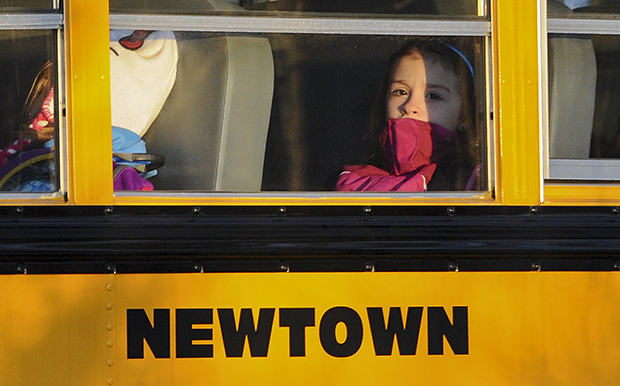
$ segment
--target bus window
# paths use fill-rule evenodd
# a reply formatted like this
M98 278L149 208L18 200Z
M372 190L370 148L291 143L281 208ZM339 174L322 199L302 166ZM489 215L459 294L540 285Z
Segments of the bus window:
M383 149L378 149L380 140L377 131L385 123L385 90L381 92L390 56L408 41L402 37L311 35L270 35L276 68L276 83L263 178L263 190L285 190L302 191L333 190L336 186L339 174L349 165L353 167L370 163L378 167L389 169L383 165ZM457 135L464 140L474 137L473 158L467 177L471 176L473 168L481 162L480 142L481 130L485 125L474 120L483 116L475 107L474 93L467 92L463 99L462 115L469 115L473 119L456 131ZM471 38L453 39L452 44L468 48L467 57L475 57L476 48L482 49L482 39ZM342 190L356 190L356 186L347 184ZM470 74L460 74L469 80ZM455 62L463 61L456 56ZM383 189L394 185L389 183Z
M221 0L222 1L200 0L180 0L176 1L160 0L109 0L110 12L118 14L130 14L134 13L147 14L170 15L181 15L179 14L192 15L243 12L243 8L239 7L237 1Z
M57 75L58 67L56 59L57 45L57 30L61 25L62 19L59 13L51 17L40 17L41 12L29 14L28 10L56 8L51 1L2 1L0 5L2 11L6 11L0 26L0 90L2 102L0 108L0 198L8 197L7 193L42 192L51 192L59 189L55 147L55 140L58 124L54 114L58 105L54 94L58 89ZM20 13L11 13L17 9Z
M423 0L399 0L385 1L363 0L252 0L241 0L240 3L252 10L257 11L300 12L347 13L393 14L397 15L410 14L447 15L480 15L481 6L477 0L454 1L450 0L431 1Z
M198 32L169 31L155 31L145 38L142 46L134 50L123 46L122 39L137 34L130 30L112 30L111 35L111 47L112 121L114 134L130 132L126 136L143 140L144 152L164 156L165 162L151 179L148 174L140 176L149 180L140 182L134 172L133 180L141 186L152 183L157 190L204 190L259 191L260 187L273 86L273 62L267 39L262 36L238 36ZM116 185L116 190L132 187ZM114 148L114 153L126 151Z
M486 16L486 1L474 0L436 0L432 1L424 0L393 0L387 1L365 0L222 0L222 3L227 3L232 5L222 4L214 8L205 3L214 3L209 1L185 0L180 0L172 2L165 0L110 0L110 11L116 13L182 14L198 14L231 13L239 12L246 9L256 12L265 11L269 13L281 12L285 14L298 13L329 13L352 14L358 13L377 14L390 14L395 15L418 14L453 16Z
M563 3L568 7L576 12L583 13L590 13L594 14L607 13L616 14L620 12L620 3L616 0L564 0Z
M549 103L549 130L548 151L549 157L546 178L552 180L574 180L609 181L620 180L620 117L617 103L620 98L620 22L603 16L602 13L619 13L620 1L607 1L567 0L563 1L548 1Z
M349 165L381 165L370 162L374 149L380 147L382 132L373 133L377 116L386 121L385 91L381 91L381 84L389 74L388 63L391 55L409 41L430 41L440 50L425 62L428 74L442 54L449 58L436 67L442 71L454 64L446 73L454 75L459 104L454 124L420 118L433 134L433 147L443 149L435 139L440 132L448 156L441 158L439 149L404 173L417 174L423 181L418 188L402 191L483 191L488 189L486 135L488 126L486 50L490 29L482 2L464 1L451 8L442 1L417 3L399 1L381 2L312 2L301 1L241 2L185 0L150 20L146 14L139 23L122 15L137 12L155 13L172 3L153 1L150 8L143 2L114 0L110 4L111 13L112 121L114 127L128 129L142 138L147 153L165 156L165 163L153 173L139 175L156 190L181 191L273 192L278 191L309 192L315 191L336 192L340 175ZM136 68L131 82L114 80L118 63L132 55L139 57L142 68ZM400 19L349 18L350 13L427 13L434 17ZM439 164L433 178L418 173L426 163ZM122 114L145 123L144 127L133 129L130 122L119 119ZM196 18L183 18L185 14L206 15L203 24ZM314 23L290 23L310 15ZM126 107L135 101L152 110ZM425 97L434 99L440 99L438 93L429 91ZM332 13L340 19L321 18L322 13ZM286 17L271 18L275 11ZM130 85L137 88L126 94Z
M52 0L0 0L0 8L4 12L9 12L15 10L22 12L29 10L50 10L58 7L57 5L58 1Z

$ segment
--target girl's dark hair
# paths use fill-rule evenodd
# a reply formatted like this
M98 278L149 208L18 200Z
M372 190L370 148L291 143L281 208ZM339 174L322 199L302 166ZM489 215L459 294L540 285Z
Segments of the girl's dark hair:
M22 122L19 133L20 137L28 138L34 141L46 141L54 137L54 125L50 124L46 127L39 130L33 130L30 126L41 110L42 105L52 89L54 80L53 71L53 65L51 61L48 61L39 72L34 80L30 91L24 106L22 117Z
M427 62L439 64L446 70L457 75L461 82L460 95L462 102L461 120L464 128L458 130L453 154L447 155L438 167L437 171L428 185L428 190L464 190L473 170L479 162L479 150L480 137L476 122L475 105L475 85L471 66L457 49L459 45L455 42L436 38L417 38L408 41L390 56L372 116L369 133L365 139L369 142L370 152L368 163L382 168L384 161L379 142L379 137L386 123L387 96L393 70L402 57L418 56Z

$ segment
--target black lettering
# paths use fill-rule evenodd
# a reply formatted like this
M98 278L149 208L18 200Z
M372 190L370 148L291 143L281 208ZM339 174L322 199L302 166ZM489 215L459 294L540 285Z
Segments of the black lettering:
M143 342L146 340L155 358L170 358L170 309L154 309L152 326L144 309L127 309L127 359L144 358L144 347Z
M369 307L367 310L374 347L376 355L392 355L394 337L397 338L400 355L415 355L416 353L423 310L423 307L408 307L406 325L404 326L400 307L391 307L389 313L387 327L386 326L382 308Z
M443 307L428 307L428 355L443 355L443 337L445 336L454 353L462 355L469 353L468 328L468 307L453 307L453 323L451 323Z
M279 311L280 323L280 327L289 327L290 355L292 357L305 357L305 327L311 326L315 326L315 310L312 308L281 308Z
M193 344L193 340L213 340L213 333L212 329L192 329L194 324L213 324L213 309L176 309L176 358L213 358L213 344Z
M238 330L236 326L233 309L218 309L218 314L226 355L228 357L242 357L243 353L246 335L247 336L250 350L251 357L267 357L275 310L274 308L266 309L261 308L256 329L255 330L252 309L241 309Z
M348 357L353 355L358 351L361 346L363 335L363 331L362 322L360 317L355 310L347 307L335 307L326 311L321 320L320 325L320 341L325 351L330 355L337 357ZM347 330L347 338L343 343L339 343L336 338L336 326L340 323L345 323Z

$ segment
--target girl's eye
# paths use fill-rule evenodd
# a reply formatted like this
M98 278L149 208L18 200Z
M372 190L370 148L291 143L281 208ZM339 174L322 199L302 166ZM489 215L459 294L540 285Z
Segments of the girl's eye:
M427 99L434 100L442 100L443 98L438 94L433 92L429 92L426 96Z
M392 91L392 95L397 96L403 96L408 95L408 92L406 90L402 89L396 89Z

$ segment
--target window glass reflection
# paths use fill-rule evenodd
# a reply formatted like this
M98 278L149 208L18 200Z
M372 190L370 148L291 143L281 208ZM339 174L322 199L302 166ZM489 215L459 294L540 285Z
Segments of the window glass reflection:
M590 157L595 158L620 158L620 40L620 36L602 35L594 35L592 40L596 56L596 94L592 135L592 143Z
M390 55L406 42L407 38L384 36L281 34L263 35L149 31L112 31L110 45L112 80L113 125L130 131L144 141L144 152L165 157L165 162L149 180L156 190L249 191L334 191L339 175L346 165L367 164L379 143L380 134L374 131L373 119L382 104L381 120L386 118L386 94L381 85L386 76ZM429 55L427 65L454 75L456 89L447 91L460 101L451 121L420 118L454 132L467 159L455 184L448 177L445 184L437 184L436 190L464 190L476 167L480 166L475 185L470 190L484 190L484 140L485 122L483 38L433 38L454 65L435 63L435 57ZM438 83L436 91L428 92L428 103L435 103L444 91Z
M165 0L110 0L110 13L138 13L161 14L207 14L219 11L234 12L242 11L241 7L226 0L177 0L173 1Z
M620 158L620 84L620 36L608 35L573 35L551 34L549 38L550 144L550 158L555 159Z
M384 164L381 137L386 118L393 118L386 113L386 80L390 75L390 56L408 40L398 37L339 36L314 35L270 35L276 68L276 85L265 162L262 190L287 190L300 191L333 190L345 165L372 165L389 172L390 166ZM468 169L459 180L468 180L474 168L482 162L484 102L481 98L475 98L471 84L454 91L463 103L459 110L458 124L449 125L459 143L458 147L468 154ZM482 65L482 40L474 38L449 39L431 39L448 42L466 56L474 69ZM470 70L460 56L442 43L437 43L442 54L449 55L458 66L456 72L461 79L471 79ZM438 184L439 176L430 190L464 190L468 182L456 183L451 177ZM427 65L453 74L454 69L440 63L437 67L436 57L429 55ZM422 117L432 123L447 125L442 119ZM438 97L430 88L426 90L426 98ZM484 189L483 182L474 189ZM474 86L479 88L481 75ZM461 172L452 169L448 174ZM361 190L350 186L348 190ZM427 100L427 104L435 102Z
M140 174L158 190L260 191L274 79L273 58L268 40L265 36L212 34L204 33L136 30L136 31L111 31L110 47L113 133L127 133L132 142L146 148L140 149L123 149L113 146L115 153L144 153L165 157L165 163L157 168L156 173ZM114 186L119 190L144 190L126 186ZM129 141L118 141L119 146Z
M0 31L0 91L3 103L0 104L0 125L0 191L52 191L57 189L57 177L55 171L55 137L57 125L55 117L56 103L54 97L54 90L56 82L56 68L53 62L55 48L54 31Z
M257 0L240 0L248 9L259 11L314 12L339 13L360 13L404 15L402 14L439 15L478 15L478 5L476 0L461 0L457 1L445 0L392 0L388 1L366 0L275 0L271 1Z
M556 5L560 4L566 7L576 14L620 14L620 1L616 0L548 0L548 15L565 15L568 13L561 9L563 8Z
M110 0L110 12L115 13L143 13L206 14L216 12L238 12L244 9L251 10L255 12L265 11L270 13L277 12L282 12L286 14L305 13L340 13L363 14L417 15L476 16L481 14L480 9L485 9L478 4L480 0L388 0L384 1L372 0L274 0L270 1L260 0L180 0L172 2L165 0Z
M51 0L0 0L0 9L4 12L15 10L21 12L30 10L53 9L55 1Z

